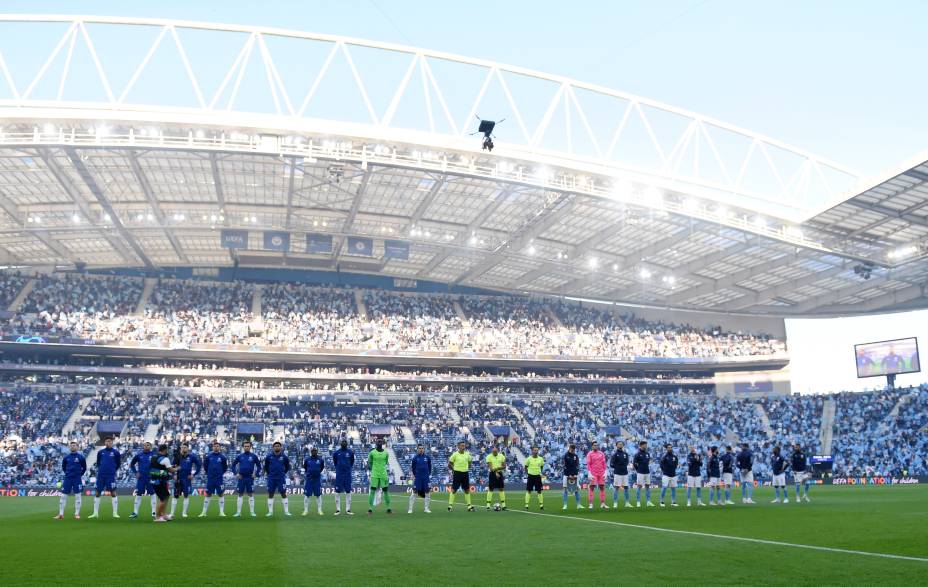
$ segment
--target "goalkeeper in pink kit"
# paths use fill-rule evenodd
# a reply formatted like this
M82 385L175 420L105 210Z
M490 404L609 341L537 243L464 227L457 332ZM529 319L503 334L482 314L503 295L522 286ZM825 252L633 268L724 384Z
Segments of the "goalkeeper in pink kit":
M607 461L604 453L599 450L599 446L597 442L593 442L591 449L586 456L586 466L590 477L590 481L588 489L588 507L593 510L594 496L594 486L598 486L600 506L603 509L609 509L605 502L605 478L607 467Z

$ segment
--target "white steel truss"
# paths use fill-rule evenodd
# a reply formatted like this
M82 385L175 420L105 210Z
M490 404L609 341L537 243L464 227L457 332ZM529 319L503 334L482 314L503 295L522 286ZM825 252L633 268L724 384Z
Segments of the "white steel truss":
M760 209L781 218L800 222L824 202L833 202L857 182L858 174L847 167L776 140L706 116L613 89L524 68L401 45L272 28L152 19L86 16L0 15L0 37L25 23L58 39L38 68L31 72L16 61L30 49L0 46L0 119L195 120L201 124L254 129L327 130L335 134L460 149L476 126L476 116L509 119L499 130L498 150L514 158L556 161L566 167L582 164L609 174L628 172L711 191L717 200ZM317 110L322 95L337 84L345 103L356 100L358 109ZM113 56L100 49L107 35L119 33L124 49L119 72ZM318 63L294 65L292 55L303 43L326 56ZM80 74L82 87L96 86L98 99L74 96L72 78ZM221 82L209 81L202 53L208 53L211 70L222 64ZM214 44L196 43L190 36L202 32L218 35ZM380 62L397 62L394 75L386 74ZM179 105L166 100L187 92L188 101ZM361 57L379 64L373 69L362 67ZM285 53L278 44L281 40L293 43ZM171 67L154 67L171 56ZM170 85L172 92L150 90Z

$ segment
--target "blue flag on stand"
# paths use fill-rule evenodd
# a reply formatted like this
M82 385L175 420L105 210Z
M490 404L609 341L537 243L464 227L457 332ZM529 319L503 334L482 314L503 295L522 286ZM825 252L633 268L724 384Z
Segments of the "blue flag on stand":
M356 256L373 257L373 240L369 238L357 237L347 237L347 249L346 254Z

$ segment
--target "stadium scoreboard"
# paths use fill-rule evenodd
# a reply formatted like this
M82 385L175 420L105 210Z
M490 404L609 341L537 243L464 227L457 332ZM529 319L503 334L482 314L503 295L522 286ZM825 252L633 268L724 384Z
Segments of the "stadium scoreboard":
M854 345L855 359L858 378L904 374L920 372L920 364L917 339L916 337L905 338L858 344Z

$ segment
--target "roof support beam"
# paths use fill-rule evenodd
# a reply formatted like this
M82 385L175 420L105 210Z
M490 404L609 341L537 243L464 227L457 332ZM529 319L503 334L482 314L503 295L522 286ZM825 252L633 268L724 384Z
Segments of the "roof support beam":
M350 209L343 225L342 232L346 234L350 234L362 202L372 174L373 166L369 165L365 171L360 184L352 202ZM333 249L334 262L338 262L344 249L344 245L346 241L346 237L341 237Z
M287 198L285 221L285 229L290 230L292 221L293 201L295 190L295 177L297 165L297 158L284 158L285 163L289 166Z
M507 256L518 252L533 239L556 223L563 215L567 213L576 205L572 195L561 193L522 226L510 232L510 237L499 245L480 262L456 278L453 284L459 284L465 281L474 279L485 273L497 265Z
M723 277L717 280L713 280L696 287L687 289L666 298L667 304L678 304L690 299L704 295L735 285L740 281L762 274L781 266L790 264L799 257L794 254L785 254L780 257L771 261L765 262ZM692 275L696 272L733 255L744 249L749 243L745 243L714 252L686 265L687 272L686 276Z
M465 231L464 238L469 239L474 232L481 226L515 190L515 186L511 185L507 185L489 201L467 226ZM429 262L417 275L418 278L426 278L450 256L452 248L444 248L441 252L435 254Z
M443 175L433 180L433 186L417 206L410 218L410 227L415 226L421 219L445 184L447 176Z
M126 229L118 215L94 177L77 152L73 147L65 147L64 151L78 175L100 205L122 239L132 250L135 254L136 258L149 268L154 268L154 264L149 259L133 234ZM123 242L104 233L108 240L131 262L132 256L123 246ZM67 177L62 172L59 176L59 181L68 181ZM72 195L76 198L82 197L75 189ZM52 165L57 165L53 158L49 157Z
M788 294L798 289L826 279L845 271L846 267L836 266L824 271L813 271L804 276L789 281L733 300L722 305L719 309L726 311L737 311L756 304Z
M928 291L926 291L926 284L915 284L899 290L891 291L868 300L860 304L828 307L819 309L823 312L853 312L858 313L873 312L928 296Z
M134 264L137 259L149 268L154 267L134 237L124 227L115 211L77 152L74 147L64 147L65 154L79 176L103 210L109 217L121 239L99 226L94 224L94 214L91 208L65 171L49 150L43 148L38 151L39 155L45 163L49 170L72 200L75 205L79 207L86 218L111 246L122 255L125 261L130 264ZM135 253L135 257L126 247L126 243Z
M227 227L229 223L229 215L226 210L226 204L223 185L221 178L221 173L219 167L218 153L212 152L209 155L210 165L213 177L214 187L220 214L223 216L222 224Z
M814 313L813 311L824 306L836 304L843 298L855 295L866 290L878 287L878 284L887 280L887 277L878 277L870 280L865 280L861 278L859 282L850 284L804 301L790 309L790 313Z
M893 219L901 219L913 224L924 227L928 227L928 219L917 216L910 212L919 209L928 203L919 203L903 210L896 210L877 204L871 204L857 201L852 199L846 202L855 207L883 214Z
M189 264L189 261L178 240L171 229L166 225L164 215L161 209L152 187L138 161L137 153L133 150L129 150L127 155L130 165L142 192L146 198L159 225L162 226L164 234L170 243L175 253L182 263Z
M627 256L621 258L615 263L617 271L633 266L645 259L655 255L668 248L676 245L688 239L692 233L690 229L684 229L678 232L639 249ZM591 274L569 282L558 288L558 293L569 294L589 285L601 276L591 272ZM622 290L615 290L606 295L610 296ZM586 240L577 249L581 249L590 239ZM573 258L577 258L576 249ZM530 277L534 280L538 275Z

